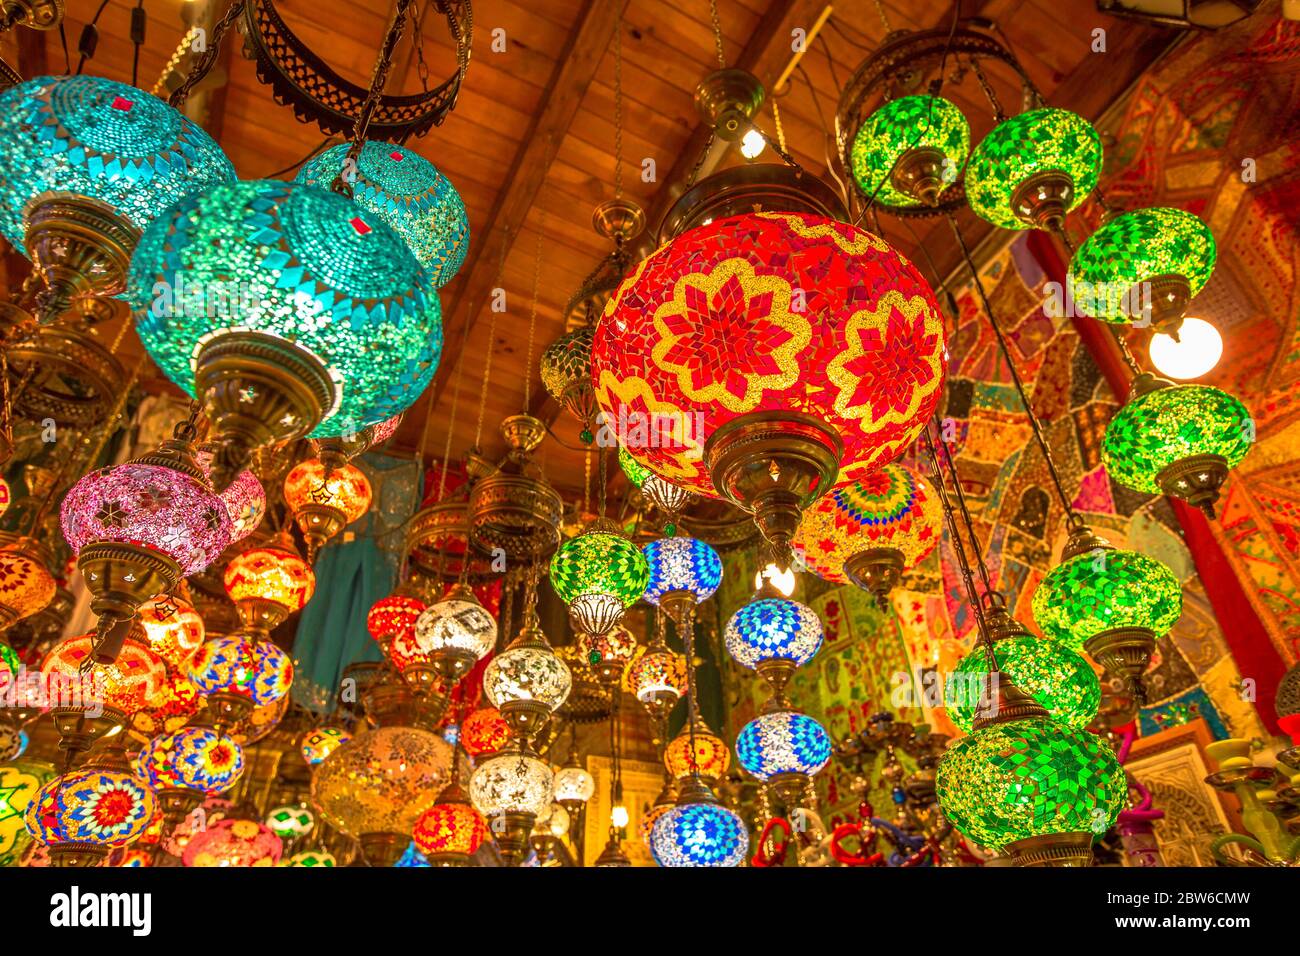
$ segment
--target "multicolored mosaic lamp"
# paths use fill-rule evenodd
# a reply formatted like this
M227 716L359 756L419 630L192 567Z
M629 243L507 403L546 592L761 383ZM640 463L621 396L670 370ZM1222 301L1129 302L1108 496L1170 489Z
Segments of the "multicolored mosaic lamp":
M218 721L235 721L247 719L253 709L278 701L288 693L293 679L293 664L287 654L271 641L255 640L239 635L211 638L195 654L188 664L188 675L203 696Z
M205 827L191 838L182 855L182 864L187 867L272 867L278 864L283 850L282 841L268 826L254 820L227 817Z
M620 623L603 634L578 633L575 644L586 665L594 669L599 679L606 684L618 684L627 666L636 656L639 647L636 638L624 624Z
M413 638L418 619L427 606L418 588L410 582L403 582L392 593L373 604L367 615L367 630L371 637L385 650L395 638L404 634Z
M262 641L291 614L301 609L314 593L315 577L310 565L299 556L291 536L283 530L264 545L252 548L237 555L227 563L223 581L227 595L235 606L245 633L256 641Z
M1165 494L1187 502L1213 519L1220 490L1230 471L1242 461L1255 440L1255 424L1247 408L1230 394L1209 386L1173 383L1144 372L1133 381L1130 398L1108 423L1100 452L1108 474L1122 486L1150 494Z
M749 845L748 830L739 816L719 803L706 791L707 796L693 792L680 797L677 804L657 818L652 825L649 842L653 858L662 867L738 867L747 856Z
M971 210L997 227L1019 230L1030 228L1057 230L1063 226L1065 215L1080 204L1096 186L1102 163L1102 143L1093 125L1071 111L1045 107L1025 112L999 123L972 152L964 180Z
M945 335L942 316L927 281L879 237L832 219L808 213L756 213L717 219L684 232L639 263L610 300L597 330L593 353L593 383L601 409L610 418L643 421L658 428L655 441L627 444L636 458L670 483L714 497L724 497L751 513L770 543L784 549L797 528L800 510L838 481L851 482L896 455L917 436L939 401L944 377Z
M1146 701L1141 676L1148 666L1157 638L1169 632L1182 613L1182 588L1171 570L1162 563L1137 552L1117 549L1081 524L1071 531L1063 551L1061 563L1045 576L1033 595L1032 607L1035 620L1044 634L1073 650L1087 652L1110 673L1127 681L1138 704Z
M453 771L451 781L439 795L436 803L422 814L415 824L412 835L415 845L432 866L468 866L471 857L491 836L487 823L483 816L472 804L460 784L458 767Z
M467 754L475 758L496 753L502 750L510 740L510 726L495 707L480 707L469 714L462 723L460 729L460 744Z
M312 832L316 825L315 815L303 804L285 804L273 808L267 812L265 823L282 841L289 842L299 840Z
M403 410L425 389L436 369L443 344L440 305L423 269L400 236L377 215L326 189L264 179L219 185L190 195L146 228L132 262L129 289L143 345L165 374L183 390L200 398L221 445L212 468L222 488L244 468L254 449L309 434L323 438L351 433ZM185 289L208 300L219 289L227 298L210 308L197 308L176 291ZM173 294L160 300L155 290L160 282Z
M162 595L148 602L140 609L139 620L150 648L172 668L184 668L193 654L203 644L206 634L203 620L190 601L183 596Z
M464 203L449 179L424 157L400 145L366 140L348 179L354 202L380 217L405 241L415 257L426 270L434 289L443 286L457 273L464 261L469 243L469 224ZM341 144L326 150L304 164L295 178L296 182L328 188L342 169L351 145Z
M31 837L24 823L25 812L42 787L56 775L55 766L44 761L23 757L10 756L0 766L0 867L17 867L24 852L31 844Z
M91 608L99 617L96 661L114 661L139 607L159 593L172 590L182 578L206 569L228 545L232 532L230 515L194 455L195 422L193 416L177 425L172 438L162 442L158 449L119 465L98 469L82 477L67 494L61 506L61 527L92 597Z
M345 729L335 726L323 726L311 730L304 734L300 746L300 751L305 762L310 766L314 766L322 762L340 746L352 739L352 735Z
M647 499L664 513L669 523L675 522L678 514L692 498L691 492L684 487L671 483L637 461L624 447L620 445L618 455L621 468L628 480L644 494Z
M831 740L825 728L811 717L790 709L773 709L754 718L742 728L736 739L736 753L740 765L756 778L767 783L787 807L799 807L811 777L825 767L831 756Z
M624 677L627 687L656 721L662 721L686 692L687 686L686 657L668 648L660 631L652 643L628 667Z
M1081 245L1072 258L1068 277L1071 296L1079 312L1111 323L1138 321L1175 337L1191 298L1200 292L1212 274L1216 259L1216 243L1206 223L1195 215L1175 208L1155 207L1122 213L1107 221Z
M57 585L49 569L52 559L45 548L34 539L5 533L0 535L0 634L19 621L37 614L49 606L56 593Z
M525 626L520 633L503 651L492 658L483 672L483 691L489 702L498 709L513 733L523 740L539 732L552 713L564 703L572 686L572 675L567 664L555 654L541 629L531 608L526 614Z
M673 536L652 541L641 547L649 569L649 581L642 596L647 602L660 607L673 618L679 629L685 628L696 606L711 597L720 585L722 576L722 562L716 551L703 541L684 536Z
M154 791L165 818L173 826L202 804L205 797L222 793L230 789L241 778L244 768L243 749L230 737L214 729L201 726L190 726L171 734L159 735L147 744L140 756L139 773Z
M926 95L907 95L887 102L868 116L854 136L850 157L854 179L863 196L879 205L909 209L938 205L942 192L958 179L966 161L970 146L969 125L958 107L942 97Z
M850 485L834 488L805 511L793 544L809 569L825 580L843 584L849 581L876 597L878 605L885 608L889 592L897 585L903 572L914 568L934 550L940 540L942 516L940 502L928 482L904 465L888 464Z
M302 533L307 544L307 561L312 564L320 547L365 514L371 504L372 492L369 480L361 469L345 463L329 471L319 457L300 462L290 470L284 481L283 497Z
M593 327L581 326L560 336L543 351L540 360L541 380L548 393L583 425L582 440L588 444L594 439L591 430L597 409L595 396L591 382L591 352L595 331Z
M114 296L125 290L128 265L144 227L191 192L234 180L235 169L214 140L179 111L142 90L104 78L81 75L33 78L0 92L0 159L5 169L4 203L0 203L0 232L19 252L25 252L47 284L40 301L41 321L52 321L76 301L92 296Z
M625 610L640 599L649 582L650 574L645 555L610 521L599 521L590 529L564 542L552 557L550 564L550 580L557 595L568 606L570 614L580 630L592 635L605 635L620 622Z
M738 609L729 620L724 633L724 642L731 657L744 667L758 671L779 696L795 669L811 661L823 643L824 629L815 612L807 605L785 598L761 596Z

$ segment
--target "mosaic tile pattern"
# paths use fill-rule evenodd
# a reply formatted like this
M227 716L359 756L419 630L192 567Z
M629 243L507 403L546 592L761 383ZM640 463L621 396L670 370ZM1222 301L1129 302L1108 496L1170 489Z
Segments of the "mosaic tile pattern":
M954 181L965 165L970 146L969 125L958 107L942 97L910 94L888 102L867 117L855 135L850 156L853 175L862 194L880 204L910 208L922 205L920 201L897 191L890 180L899 157L914 147L939 149L948 160Z

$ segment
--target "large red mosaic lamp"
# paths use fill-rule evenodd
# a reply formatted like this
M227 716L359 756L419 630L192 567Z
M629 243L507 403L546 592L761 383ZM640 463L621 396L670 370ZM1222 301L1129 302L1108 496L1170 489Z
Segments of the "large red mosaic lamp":
M779 553L787 550L802 508L838 483L851 482L897 456L919 434L942 394L946 353L943 318L930 287L915 267L876 235L846 223L838 198L806 172L753 164L714 175L687 192L665 219L661 247L637 265L612 296L596 331L592 357L593 384L601 410L632 457L670 482L711 497L723 497L747 511Z

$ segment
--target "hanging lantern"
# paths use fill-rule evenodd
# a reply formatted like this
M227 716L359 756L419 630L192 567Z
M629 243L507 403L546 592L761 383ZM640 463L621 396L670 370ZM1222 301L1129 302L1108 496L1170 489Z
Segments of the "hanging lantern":
M309 731L303 737L299 748L304 760L310 766L316 766L322 762L339 747L352 739L352 735L342 728L333 726L322 726Z
M1216 243L1206 223L1198 217L1178 209L1158 207L1125 212L1108 220L1081 245L1072 258L1068 277L1070 294L1078 312L1113 323L1139 322L1176 337L1189 301L1200 292L1212 274L1216 258Z
M663 759L665 767L671 777L678 780L696 774L709 785L713 785L723 778L730 766L731 758L730 750L726 743L698 720L693 735L689 726L685 726L665 747ZM692 736L694 741L694 756L692 756Z
M200 708L202 701L197 688L183 670L168 666L160 688L147 697L143 705L130 715L129 729L139 737L148 739L161 734L174 732L184 727Z
M458 584L451 588L442 600L431 605L422 612L416 622L413 635L415 645L430 657L439 674L454 685L497 645L497 623L469 587Z
M733 659L746 668L758 671L779 695L782 691L794 669L811 661L822 645L824 637L822 624L814 611L802 603L782 598L759 597L738 609L728 622L724 635L726 648Z
M635 636L621 623L600 635L581 632L576 637L577 649L587 665L594 669L600 680L606 684L617 684L621 679L627 665L635 658L638 646Z
M295 854L289 858L287 862L282 862L280 866L299 867L316 867L331 868L337 866L337 859L331 854L322 850L307 850Z
M851 485L839 487L827 493L805 511L793 544L808 568L823 579L837 583L851 582L876 596L878 605L885 608L889 592L897 585L904 571L913 569L933 551L941 538L941 505L929 484L913 471L899 464L888 464Z
M293 665L287 654L276 645L268 641L254 641L240 635L209 639L191 658L187 674L219 718L231 721L248 720L255 707L261 707L279 700L288 693L293 679Z
M638 701L643 704L654 720L661 721L687 691L687 663L684 656L674 652L661 640L657 640L646 648L645 653L636 658L629 666L626 673L626 683Z
M245 766L242 748L230 737L209 727L190 726L173 733L155 737L143 750L139 763L139 773L154 791L166 820L173 826L202 804L205 797L221 794L230 789L241 777Z
M495 707L480 707L469 714L461 724L459 742L463 749L472 757L476 757L495 754L502 750L510 739L510 726Z
M256 821L244 819L226 818L204 828L191 838L182 856L182 864L187 867L271 867L278 865L282 852L282 841L270 828Z
M410 581L399 585L392 594L376 602L367 614L367 630L371 637L385 650L397 637L405 635L410 639L414 639L416 623L427 606L416 587Z
M596 402L591 383L591 352L595 331L592 327L582 326L560 336L543 351L540 360L541 379L548 393L583 425L582 439L588 443L591 439L591 427L596 411Z
M139 619L147 642L151 649L171 667L184 669L192 655L204 643L205 631L203 620L190 602L182 597L163 595L147 602L140 608Z
M45 548L33 539L4 533L0 537L0 634L21 620L43 611L54 598L57 587L49 568L52 559Z
M291 614L301 609L314 593L315 576L309 564L299 556L288 533L283 531L267 544L242 552L227 563L223 581L227 595L234 604L245 632L255 640L262 641Z
M435 372L442 346L441 308L423 269L402 240L380 217L325 189L271 180L223 184L191 194L146 229L133 260L129 283L140 339L157 364L183 391L200 398L221 445L213 464L214 478L223 487L243 469L254 449L312 433L316 438L343 435L402 411L424 390ZM178 292L184 288L208 298L216 288L237 297L237 308L192 308ZM154 301L156 284L175 290L167 301Z
M283 841L295 841L310 834L315 827L315 816L304 805L283 805L269 810L265 820L266 825Z
M1116 549L1081 524L1072 531L1063 550L1061 563L1044 577L1033 595L1032 607L1035 620L1045 635L1076 651L1082 650L1129 684L1138 703L1146 702L1142 678L1159 637L1167 634L1182 614L1182 593L1178 580L1165 565L1140 553Z
M655 861L662 867L738 867L747 856L749 845L747 828L739 816L719 803L706 787L699 791L688 787L675 805L656 819L651 830L650 848Z
M819 214L764 212L706 220L673 239L637 265L609 303L597 331L593 354L593 382L605 420L618 424L621 442L637 459L674 485L729 500L752 514L768 541L783 548L797 528L800 510L839 481L851 481L897 455L920 433L942 394L945 346L942 316L926 281L912 265L876 236Z
M867 117L854 136L851 152L852 173L862 195L877 204L906 209L938 205L941 194L954 182L965 165L970 146L970 128L960 109L942 96L908 95L887 102Z
M307 541L308 563L313 562L316 553L323 544L366 513L371 503L372 493L369 481L360 469L350 464L344 464L328 473L320 459L311 459L298 463L285 478L283 492L285 501Z
M625 610L640 599L648 583L649 572L643 552L610 522L598 522L591 529L567 541L557 550L550 563L550 579L557 595L566 605L579 630L591 635L604 635L620 622Z
M541 475L540 471L529 457L545 437L546 425L528 414L508 416L501 424L501 432L507 443L506 458L497 470L475 482L470 494L470 540L481 550L489 554L504 553L507 559L527 565L548 557L560 543L559 527L563 514L563 500Z
M553 791L554 800L559 803L572 815L579 813L595 793L595 781L591 774L578 763L576 752L572 752L565 766L555 772Z
M675 521L678 514L691 499L692 495L687 489L669 482L656 474L633 458L621 445L618 455L621 468L628 479L637 488L658 508L665 514L670 522Z
M137 88L102 78L79 75L33 78L0 92L0 156L6 169L5 200L0 206L0 234L30 259L47 284L40 301L41 321L53 321L79 298L117 295L125 289L127 268L143 229L178 200L197 190L235 179L235 170L214 139L169 104Z
M416 822L412 835L415 845L432 866L468 866L470 857L492 837L483 815L471 803L455 779L440 795L436 803L422 814Z
M463 201L448 178L424 157L398 144L386 142L365 141L347 180L355 203L382 219L402 238L428 275L429 281L435 289L444 285L457 273L464 261L469 243L469 223ZM343 168L351 145L341 144L324 151L303 165L294 182L328 188Z
M965 186L971 210L997 227L1019 230L1030 228L1057 230L1063 226L1065 215L1079 205L1096 186L1102 163L1101 139L1091 123L1074 113L1057 108L1039 108L1012 117L998 124L973 151L966 171Z
M721 559L713 548L699 540L683 536L675 536L648 542L642 549L651 573L643 597L648 603L662 607L682 628L683 615L713 595L721 583L722 569Z
M265 491L258 477L250 470L243 470L220 494L230 516L232 527L230 545L241 541L258 528L266 510L266 496Z
M1100 453L1108 474L1122 486L1150 494L1162 493L1187 502L1213 519L1219 492L1230 470L1242 461L1255 440L1255 424L1247 408L1230 394L1209 386L1177 384L1144 372L1133 381L1130 400L1118 411L1107 426Z
M225 504L213 491L194 454L195 424L192 419L177 424L172 438L163 442L157 450L122 464L89 472L70 489L61 506L61 527L92 597L91 608L99 617L96 661L112 662L140 605L159 593L172 590L182 578L206 569L221 553L231 540L231 521Z
M550 767L534 755L525 751L510 751L488 758L475 769L470 780L470 798L473 806L490 821L502 820L501 828L494 830L503 859L510 865L518 865L527 850L529 836L536 818L550 806L553 797L554 775Z
M412 727L382 727L362 733L336 750L318 766L311 781L311 800L323 820L347 835L359 839L367 862L373 866L391 866L408 846L416 822L451 779L452 748L438 735Z
M799 806L809 779L825 767L831 756L831 741L828 733L820 723L807 715L786 709L774 709L760 715L746 724L737 736L736 751L739 764L757 779L768 783L789 809Z
M153 792L134 775L120 746L108 746L96 753L84 768L56 777L45 784L27 806L24 815L27 830L37 842L49 848L51 866L84 867L101 865L112 848L128 845L143 834L157 814L158 804Z
M552 713L565 702L572 684L572 675L567 665L554 653L535 619L535 613L530 613L524 628L505 650L493 657L484 670L483 687L485 695L516 735L526 738L537 733Z

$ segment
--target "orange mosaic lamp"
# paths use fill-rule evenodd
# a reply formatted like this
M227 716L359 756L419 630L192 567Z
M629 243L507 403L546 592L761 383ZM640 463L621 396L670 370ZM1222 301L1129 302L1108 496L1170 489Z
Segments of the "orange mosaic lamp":
M328 471L321 459L310 459L299 463L287 474L284 483L284 498L307 542L308 561L312 563L320 547L347 526L365 514L371 504L372 494L370 483L361 470L350 463L340 464Z
M689 726L684 726L681 732L668 743L664 751L664 766L675 781L691 776L697 772L702 780L711 786L725 775L731 764L731 751L724 740L711 732L702 722L697 722L694 738L694 758L692 758L691 735Z
M224 577L224 585L228 596L235 605L243 625L251 638L263 639L292 613L301 609L314 593L315 577L310 565L299 555L289 534L283 530L268 544L248 550L234 557L227 565Z
M14 624L45 609L54 597L57 586L49 570L50 559L44 548L31 538L6 535L0 536L0 624L0 633Z

